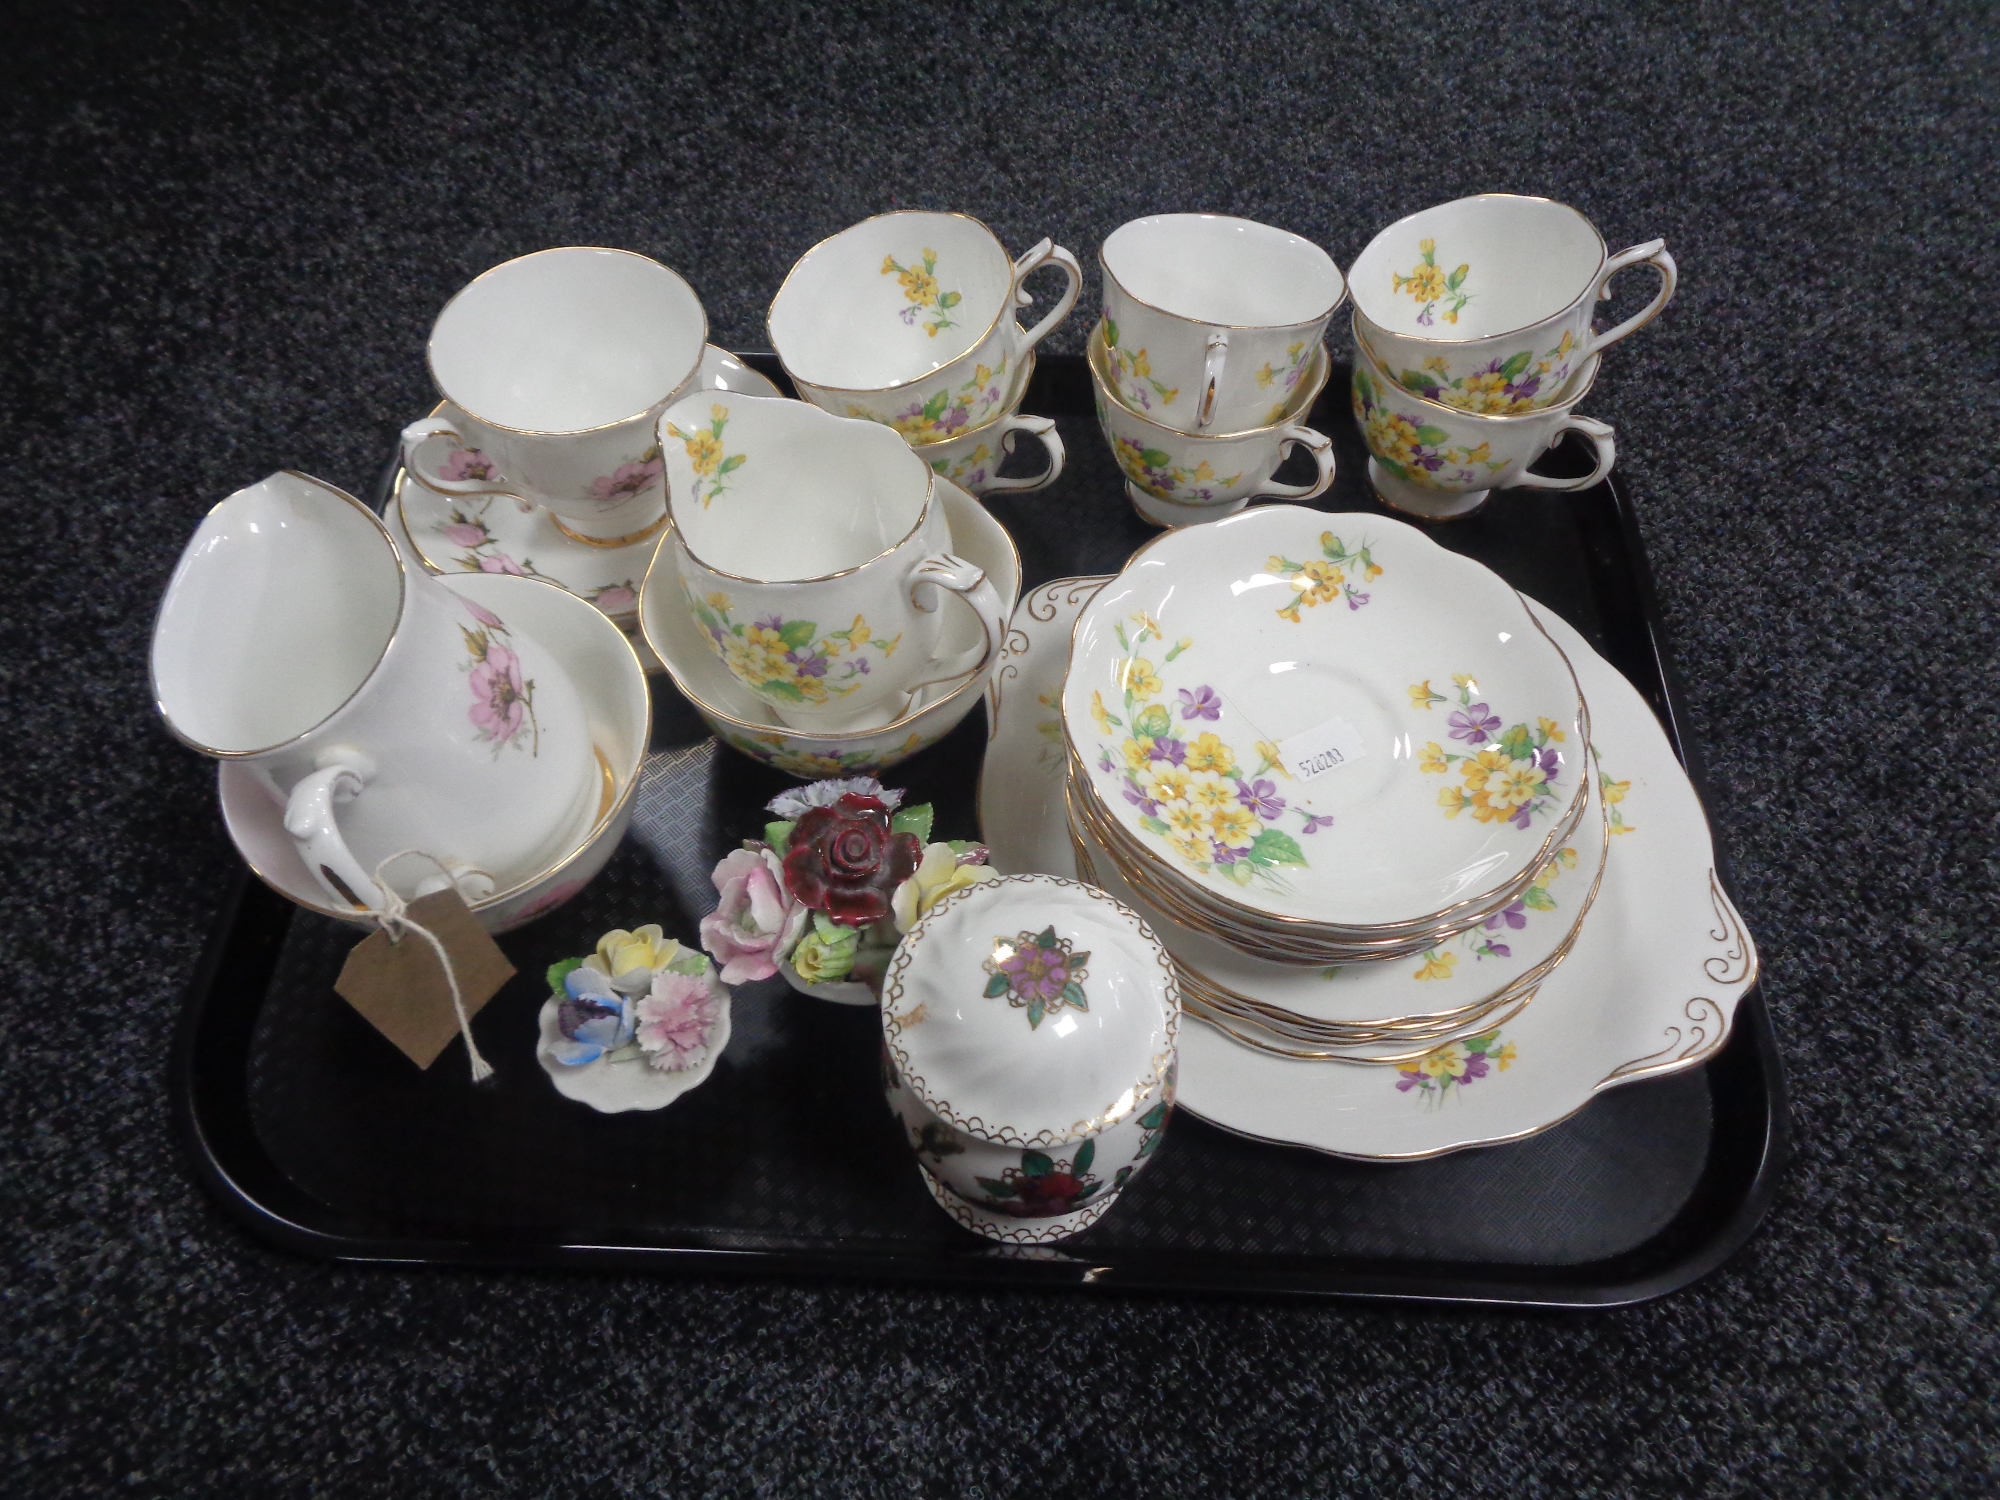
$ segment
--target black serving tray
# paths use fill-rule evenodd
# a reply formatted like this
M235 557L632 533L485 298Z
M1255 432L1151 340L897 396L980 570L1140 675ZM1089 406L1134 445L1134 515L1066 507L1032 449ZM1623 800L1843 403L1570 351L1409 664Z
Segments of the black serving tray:
M520 972L475 1021L496 1079L471 1085L458 1043L420 1073L332 992L352 931L295 908L245 873L231 892L188 994L171 1069L172 1104L202 1183L252 1233L294 1252L347 1261L801 1275L1582 1307L1622 1305L1668 1293L1714 1268L1750 1236L1768 1204L1786 1133L1783 1081L1767 1012L1755 988L1738 1005L1731 1040L1703 1067L1609 1091L1567 1120L1528 1140L1412 1164L1369 1165L1242 1139L1179 1113L1152 1166L1095 1228L1052 1250L993 1247L959 1228L933 1205L879 1091L876 1013L799 998L775 980L737 991L733 1039L707 1084L658 1113L601 1116L558 1095L532 1056L547 964L591 948L599 931L653 920L690 939L713 894L705 873L727 848L762 828L761 805L789 780L716 745L665 675L654 676L653 748L633 832L597 881L567 907L500 941ZM1615 479L1575 495L1519 490L1433 533L1562 614L1640 688L1699 784L1661 634L1657 603L1629 496ZM1094 417L1083 358L1048 355L1037 368L1024 409L1057 417L1070 462L1050 489L990 502L1020 544L1026 587L1060 576L1112 572L1153 532L1132 513ZM985 734L983 710L886 779L937 805L939 837L975 836L974 791ZM1336 441L1340 474L1322 509L1375 510L1347 397L1347 370L1338 367L1311 420ZM768 355L749 361L783 382Z

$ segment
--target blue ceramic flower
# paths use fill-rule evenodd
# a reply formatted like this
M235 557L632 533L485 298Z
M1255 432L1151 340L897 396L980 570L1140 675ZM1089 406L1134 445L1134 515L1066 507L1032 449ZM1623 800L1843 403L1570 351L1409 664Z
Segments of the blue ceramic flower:
M563 1039L551 1049L556 1060L568 1066L584 1066L633 1041L636 1023L633 1000L615 991L608 976L593 967L578 967L562 978L565 997L559 1002L557 1022Z

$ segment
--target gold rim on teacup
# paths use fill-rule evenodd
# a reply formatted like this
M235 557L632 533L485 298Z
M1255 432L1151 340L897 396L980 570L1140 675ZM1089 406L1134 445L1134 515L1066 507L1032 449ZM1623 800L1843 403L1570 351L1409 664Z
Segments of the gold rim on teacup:
M562 251L581 250L622 255L651 264L683 283L701 316L701 333L694 362L677 383L655 400L627 416L581 428L546 430L523 428L492 420L449 398L445 402L477 421L498 431L526 437L568 437L603 431L637 420L685 390L692 379L697 378L708 347L708 323L706 311L687 279L655 258L617 247L576 245L550 247L520 255L488 268L456 291L439 312L426 346L426 366L435 387L442 393L444 388L436 370L433 350L437 326L453 305L481 282L523 261Z
M296 734L262 748L237 751L224 750L198 742L183 732L168 712L159 685L157 660L149 657L149 686L156 710L168 731L178 740L201 753L221 761L242 760L266 755L305 739L349 706L372 680L400 634L408 600L408 580L399 565L395 621L372 662L342 703ZM380 516L354 496L328 482L296 470L284 469L282 475L309 483L348 503L370 520L390 551L391 557L401 563L403 554ZM161 617L171 596L171 589L156 609L153 637L158 638ZM213 505L205 515L215 514L233 495ZM418 566L428 568L428 563L418 554Z
M671 550L663 537L642 580L637 615L641 635L680 693L704 714L751 733L822 742L861 741L889 733L950 702L970 688L984 686L984 669L977 669L950 692L922 706L913 707L883 726L849 730L803 730L779 723L748 721L708 702L681 675L650 629L643 601L656 588L654 576ZM996 523L996 529L1004 536L1018 577L1022 566L1019 551L1010 531ZM681 584L677 562L671 586L679 592ZM970 497L973 504L980 504L976 497Z
M1259 324L1224 323L1200 318L1161 307L1136 294L1112 269L1100 244L1098 259L1103 276L1134 302L1166 317L1203 327L1247 331L1263 331L1304 325L1331 317L1352 292L1346 274L1327 256L1341 282L1340 292L1322 312L1277 323ZM1256 223L1237 216L1194 212L1186 215L1162 214L1145 215L1127 223L1139 223L1146 219L1181 217L1232 219L1245 223ZM1279 229L1275 226L1258 224L1259 228L1273 230L1309 245L1326 255L1324 248L1292 231Z
M1424 335L1398 335L1451 346L1455 349L1470 349L1490 340L1516 337L1544 323L1561 317L1595 295L1611 254L1601 232L1589 217L1569 204L1538 195L1502 193L1482 193L1441 204L1434 204L1398 219L1377 233L1356 257L1357 265L1378 242L1414 219L1457 202L1497 200L1538 203L1563 210L1572 215L1588 229L1598 245L1598 267L1581 292L1558 308L1508 329L1465 339L1453 339ZM1354 299L1354 315L1363 319L1372 327L1383 327L1367 316L1357 295Z
M1087 362L1097 394L1114 402L1127 417L1177 444L1240 441L1271 433L1277 428L1302 423L1331 376L1331 355L1323 339L1319 342L1311 365L1277 421L1229 433L1185 432L1165 426L1136 411L1119 396L1109 374L1102 367L1100 352L1106 349L1103 318L1093 325L1087 341Z
M676 545L704 569L716 576L751 585L768 587L825 582L851 575L896 552L924 529L934 506L938 504L937 475L919 456L916 449L905 441L903 450L918 461L924 472L927 488L926 498L911 528L901 537L870 558L837 571L795 579L768 579L739 575L710 563L695 552L672 522L673 501L670 487L667 501L668 523L660 546ZM808 402L797 402L804 408L836 421L869 421L864 418L844 418ZM747 396L739 399L758 401L783 401L791 398ZM872 427L886 425L869 422Z
M1602 354L1590 354L1561 389L1565 392L1545 406L1512 413L1479 412L1442 403L1409 388L1391 375L1362 333L1357 312L1350 327L1357 352L1368 367L1369 372L1379 378L1389 389L1425 406L1447 414L1452 420L1465 419L1476 422L1505 424L1566 414L1590 392L1602 363Z
M844 395L863 395L892 391L931 378L977 348L994 332L1004 318L1015 315L1016 305L1012 295L1013 278L1010 273L1009 294L1002 298L1002 305L977 338L971 341L963 352L923 373L885 385L853 388L841 387L800 377L784 359L770 321L770 310L775 308L806 261L824 247L852 231L882 219L917 214L961 219L980 228L994 243L1011 272L1016 258L1008 254L1004 241L983 220L958 210L896 209L872 215L821 239L799 256L785 276L766 313L767 336L783 370L794 383Z

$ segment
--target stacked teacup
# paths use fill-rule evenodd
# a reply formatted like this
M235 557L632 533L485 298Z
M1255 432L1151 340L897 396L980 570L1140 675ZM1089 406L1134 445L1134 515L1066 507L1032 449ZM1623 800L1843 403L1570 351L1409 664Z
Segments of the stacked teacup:
M1169 528L1218 518L1242 509L1254 497L1312 498L1331 484L1335 465L1330 440L1303 424L1329 370L1322 335L1347 290L1341 272L1324 250L1295 234L1247 220L1210 214L1162 214L1131 221L1109 235L1101 250L1104 314L1090 336L1089 351L1099 422L1127 481L1127 497L1145 520ZM1309 452L1318 470L1310 484L1277 483L1272 477L1293 449Z
M1016 259L979 220L952 212L898 211L867 219L814 246L795 264L770 306L768 324L773 347L802 398L838 415L883 423L897 431L936 474L975 494L1040 489L1060 475L1065 454L1051 419L1018 413L1032 373L1036 346L1072 309L1081 281L1075 256L1046 238ZM1014 311L1032 301L1023 284L1043 268L1060 270L1068 280L1054 307L1030 329L1020 327ZM1037 441L1047 453L1041 473L1001 478L1001 462L1024 437Z
M1675 261L1657 238L1610 255L1601 234L1581 212L1549 199L1486 193L1450 202L1404 218L1378 234L1352 265L1354 360L1352 404L1370 453L1369 479L1378 497L1390 507L1434 520L1471 514L1498 488L1584 489L1601 481L1616 459L1613 428L1575 412L1595 378L1601 353L1656 317L1675 293ZM1605 332L1592 331L1592 313L1618 271L1634 265L1651 266L1662 282L1649 306ZM1582 435L1595 449L1596 465L1582 478L1533 473L1528 466L1571 431Z

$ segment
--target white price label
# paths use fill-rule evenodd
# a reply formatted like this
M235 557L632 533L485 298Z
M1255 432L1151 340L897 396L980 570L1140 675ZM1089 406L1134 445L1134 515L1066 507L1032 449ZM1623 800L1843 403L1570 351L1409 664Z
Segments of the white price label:
M1345 719L1335 718L1280 741L1277 747L1279 762L1292 777L1304 783L1365 756L1365 744L1359 731Z

